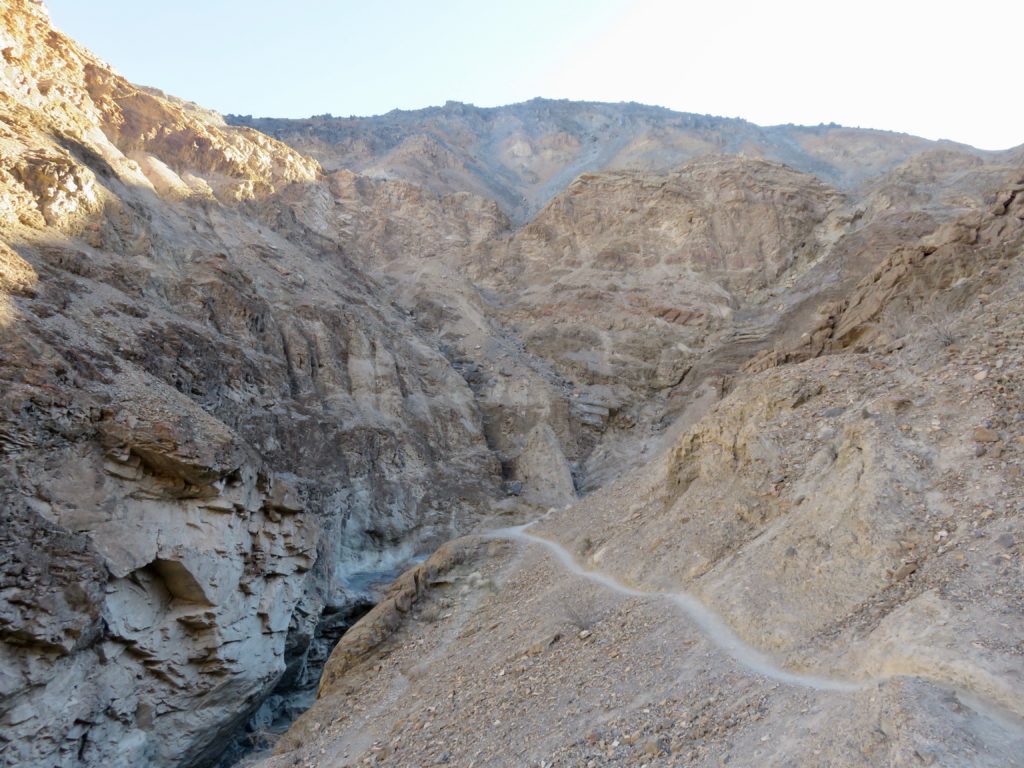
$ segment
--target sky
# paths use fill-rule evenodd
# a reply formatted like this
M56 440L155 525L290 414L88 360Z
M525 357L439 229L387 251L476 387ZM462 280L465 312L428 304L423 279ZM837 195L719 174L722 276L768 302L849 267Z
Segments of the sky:
M285 117L369 115L459 101L487 107L540 97L653 104L681 111L743 118L762 125L836 123L960 141L989 150L1024 144L1024 115L1019 62L1024 0L989 0L985 3L956 0L761 0L317 0L47 0L53 23L131 79L225 113Z

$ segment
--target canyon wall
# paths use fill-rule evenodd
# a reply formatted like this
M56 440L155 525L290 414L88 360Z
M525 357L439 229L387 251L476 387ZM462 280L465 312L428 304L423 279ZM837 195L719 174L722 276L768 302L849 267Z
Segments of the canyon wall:
M317 164L252 130L229 128L213 114L128 83L50 27L43 8L26 0L5 4L2 19L2 298L0 324L3 425L3 569L0 608L3 730L0 761L7 765L194 765L207 761L279 681L300 677L319 618L367 598L352 586L352 574L389 569L455 534L498 485L498 466L485 442L479 410L465 381L334 241L302 222L317 213L293 208L289 198L328 186Z

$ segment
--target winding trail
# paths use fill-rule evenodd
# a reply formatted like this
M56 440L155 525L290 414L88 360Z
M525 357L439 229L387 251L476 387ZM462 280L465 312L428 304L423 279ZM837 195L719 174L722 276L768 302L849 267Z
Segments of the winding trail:
M990 690L986 696L968 685L960 685L939 675L915 674L893 674L874 677L859 681L794 672L785 669L765 654L741 639L721 618L694 596L684 591L674 592L636 589L603 572L588 570L581 566L569 551L555 541L526 532L528 528L545 519L548 514L526 524L494 530L484 534L485 538L517 541L541 546L551 553L566 571L615 593L628 597L666 600L678 607L705 635L713 645L739 664L757 675L783 684L821 691L852 693L872 689L887 681L899 678L918 678L955 694L962 704L989 718L1006 731L1016 734L1015 739L1024 739L1024 720L1017 701L1007 701L1006 696Z
M604 573L584 569L568 550L552 540L528 533L526 529L540 521L539 519L529 523L488 532L485 538L511 540L541 545L550 552L567 571L613 592L629 597L663 599L676 605L712 642L715 646L741 665L761 676L785 684L825 691L854 692L873 687L878 681L858 682L788 671L779 666L766 655L744 641L720 618L695 597L687 592L648 591L635 589Z

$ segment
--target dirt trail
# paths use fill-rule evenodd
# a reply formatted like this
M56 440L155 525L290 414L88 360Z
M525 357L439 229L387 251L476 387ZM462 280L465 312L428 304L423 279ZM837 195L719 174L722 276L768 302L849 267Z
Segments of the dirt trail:
M544 536L560 515L555 510L531 523L477 533L473 538L492 541L487 557L466 561L411 609L403 626L312 708L262 768L375 765L420 766L586 765L595 768L632 764L745 765L859 766L932 764L993 766L1024 765L1024 719L1014 693L953 665L909 651L903 658L887 658L883 669L854 661L855 656L808 656L821 672L764 651L740 638L739 629L691 594L663 586L648 588L577 561L570 548Z
M913 672L888 674L855 681L836 676L830 677L787 670L760 651L742 640L724 621L698 599L685 591L673 592L635 589L607 574L583 568L567 549L552 540L528 533L527 529L544 519L547 515L525 524L496 530L486 534L486 538L512 540L545 547L565 570L615 593L629 597L667 600L680 609L704 634L714 646L751 672L782 684L822 691L853 693L872 689L887 681L899 678L914 678L922 680L955 694L959 700L982 715L992 719L1005 730L1024 733L1024 716L1019 699L1012 691L995 689L990 685L979 685L987 689L984 693L969 685L971 675L960 675L959 683L943 673L943 669L926 670L917 665Z

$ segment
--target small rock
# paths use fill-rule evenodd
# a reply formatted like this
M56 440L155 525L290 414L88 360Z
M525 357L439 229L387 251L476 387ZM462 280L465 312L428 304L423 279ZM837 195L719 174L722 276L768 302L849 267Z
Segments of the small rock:
M653 757L658 755L662 752L660 745L656 739L651 738L646 741L644 745L644 753Z
M997 432L987 427L976 427L973 433L973 438L976 443L994 443L999 441L999 436Z
M585 640L592 636L592 632L588 629L584 629L579 632L578 636L580 640Z
M896 581L901 581L917 571L918 565L916 561L911 561L901 565L894 573L892 578Z
M974 375L974 379L979 382L985 380L988 374L987 370L983 370L978 372Z

